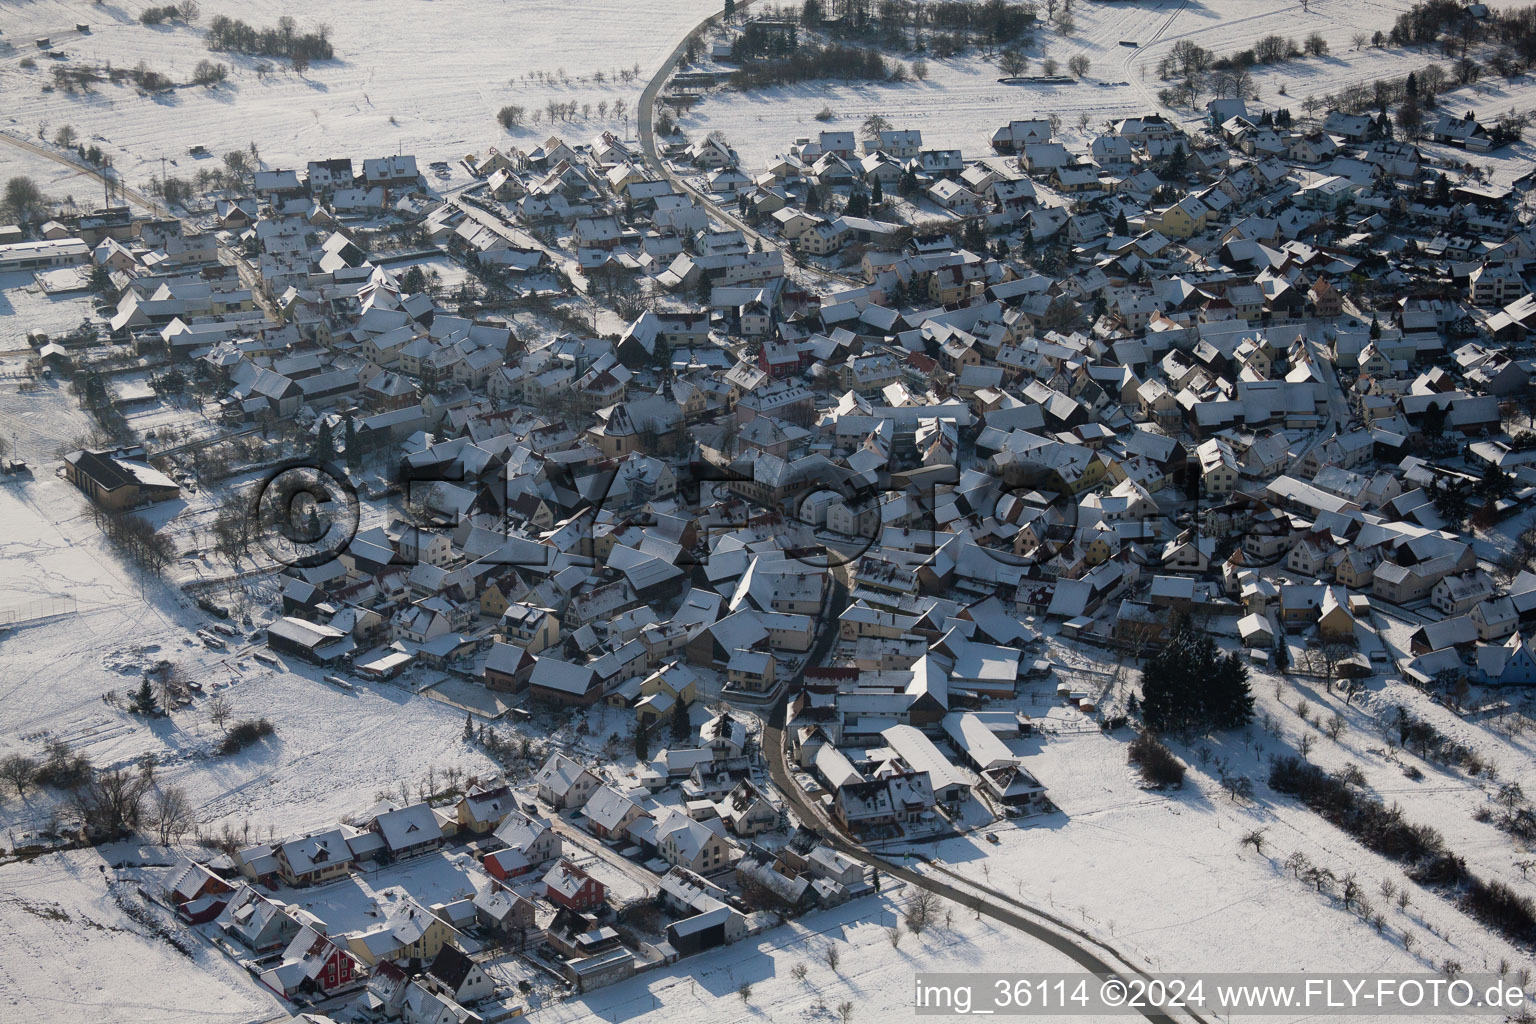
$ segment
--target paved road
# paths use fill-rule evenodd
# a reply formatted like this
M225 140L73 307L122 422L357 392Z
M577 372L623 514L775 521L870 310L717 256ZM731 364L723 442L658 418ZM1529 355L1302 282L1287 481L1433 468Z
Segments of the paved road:
M762 745L769 767L770 778L804 823L834 848L864 864L1014 928L1063 953L1091 973L1127 975L1140 972L1130 965L1130 960L1077 928L1006 894L963 877L938 864L932 865L934 872L951 877L956 884L897 865L872 853L827 816L801 789L791 777L785 751L783 728L786 720L788 696L777 704L763 730ZM837 582L805 665L818 664L825 659L838 634L840 610L848 603L847 589ZM1174 1017L1150 1011L1142 1011L1147 1020L1163 1024L1173 1024ZM1120 963L1112 963L1094 951L1090 945L1110 951ZM1203 1019L1192 1013L1187 1016L1203 1024Z
M669 168L657 151L653 125L656 100L663 86L681 60L686 50L688 38L719 21L720 14L705 18L689 32L662 63L642 91L638 111L638 133L642 154L653 170L662 176L681 192L693 196L713 218L742 232L744 237L761 245L764 251L781 250L786 264L800 264L793 251L780 245L777 239L757 231L725 207L715 202L711 196L695 188ZM855 286L863 286L863 281L822 268L807 266L809 272ZM737 6L737 12L744 12L755 0L742 0Z

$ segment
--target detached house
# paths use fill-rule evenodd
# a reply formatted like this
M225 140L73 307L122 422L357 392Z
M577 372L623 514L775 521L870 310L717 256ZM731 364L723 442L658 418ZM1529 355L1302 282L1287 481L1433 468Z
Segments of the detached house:
M602 905L606 898L606 887L586 872L567 861L562 859L542 878L548 899L559 906L580 913L591 911Z
M595 790L581 810L587 821L587 830L600 839L616 839L625 836L630 825L646 815L641 807L622 793L610 786L601 786Z
M312 927L305 926L293 939L284 951L281 963L262 972L259 976L262 983L285 999L303 994L327 998L364 984L368 975L367 968L360 959L338 942Z
M564 753L557 751L552 753L535 776L540 800L558 809L565 809L583 806L598 786L598 780L593 774Z
M381 836L390 855L397 859L415 855L435 849L442 844L443 835L432 808L424 802L382 814L375 818L368 829Z
M276 847L278 871L283 881L290 886L301 887L322 883L346 875L354 859L345 837L339 828L330 831L285 842Z

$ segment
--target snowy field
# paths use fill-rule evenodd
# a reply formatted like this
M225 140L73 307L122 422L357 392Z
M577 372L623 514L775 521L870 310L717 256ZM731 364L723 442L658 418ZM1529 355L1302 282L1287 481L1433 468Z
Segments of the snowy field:
M138 853L132 846L123 845L71 852L0 866L0 997L8 1020L23 1024L43 1024L68 1019L135 1024L241 1024L281 1016L280 1004L248 972L181 926L162 908L148 912L184 942L191 955L183 955L125 912L118 899L144 907L134 889L148 876L138 871L119 872L106 864Z
M715 0L672 0L643 4L596 0L574 8L557 0L435 0L431 3L376 3L369 0L340 0L320 6L263 0L205 0L198 23L145 27L136 20L141 6L73 0L0 3L0 64L0 129L33 140L40 126L73 125L82 138L97 139L133 185L160 174L163 156L173 176L197 170L188 148L201 144L217 156L256 143L267 166L300 166L309 159L413 153L424 160L453 160L491 145L531 148L553 132L582 141L606 129L624 131L625 121L597 116L597 104L623 98L632 113L647 78L691 27L719 8ZM221 13L265 29L287 14L306 32L322 21L330 26L336 60L316 63L302 76L284 67L259 81L255 69L264 59L208 52L201 28ZM100 84L89 96L42 91L54 62L33 49L32 39L44 35L74 63L147 66L184 83L200 60L211 59L231 66L230 82L214 90L188 85L165 97L144 97L129 85ZM591 103L591 117L526 127L510 137L494 120L499 108L510 103L541 111L549 101ZM620 70L640 71L629 81L614 81ZM91 25L88 36L73 31L77 22ZM36 59L35 70L19 66L27 55Z
M1186 108L1167 110L1158 101L1158 64L1176 42L1187 39L1221 56L1251 47L1261 37L1277 33L1299 41L1317 31L1328 41L1330 54L1251 69L1261 107L1290 106L1299 118L1305 96L1322 96L1383 77L1401 77L1431 62L1447 63L1437 52L1405 48L1351 50L1354 35L1388 29L1412 0L1310 0L1305 11L1300 3L1256 4L1249 0L1155 0L1151 2L1085 2L1074 5L1072 35L1042 29L1023 51L1030 59L1030 74L1038 74L1040 60L1049 56L1065 68L1067 60L1081 54L1091 61L1088 76L1074 84L1000 84L998 68L974 52L944 60L925 55L929 80L902 84L817 81L747 92L716 91L678 121L691 139L721 130L751 173L788 149L795 139L826 130L857 130L866 118L879 113L896 127L922 129L925 148L960 149L969 159L988 155L991 132L1011 120L1060 115L1063 142L1080 153L1109 120L1161 109L1182 122L1198 121L1201 115ZM1526 75L1510 84L1495 78L1445 94L1445 110L1471 107L1489 116L1513 106L1522 111L1536 106L1536 79ZM1496 179L1507 181L1527 171L1534 150L1528 142L1473 161L1492 167ZM1462 158L1465 153L1431 145L1428 152ZM826 123L815 118L827 106L836 116ZM1078 126L1083 114L1090 120L1086 134ZM917 54L891 54L909 61Z
M913 980L917 971L972 971L985 968L1035 972L1076 972L1080 970L1069 958L1004 926L955 905L949 922L916 935L905 934L893 950L887 930L900 920L909 892L887 886L883 892L830 910L816 912L736 944L528 1014L529 1024L562 1024L594 1020L649 1024L680 1020L707 1020L720 1024L748 1022L835 1021L838 1004L853 1002L852 1022L906 1021L913 1019ZM829 967L824 954L829 945L837 946L841 958L836 969ZM1126 1019L1085 1016L1071 1018L1085 1023ZM798 963L807 969L803 981L793 977ZM743 984L751 985L746 1001L738 992Z
M1527 888L1513 862L1524 856L1508 836L1472 818L1477 808L1490 805L1496 786L1398 750L1389 758L1373 713L1399 702L1475 749L1498 769L1498 780L1536 785L1531 736L1510 739L1464 721L1410 688L1376 677L1352 706L1302 676L1284 681L1276 698L1276 677L1255 671L1252 682L1261 720L1244 732L1170 745L1191 766L1183 789L1168 794L1146 791L1124 758L1128 731L1106 737L1095 728L1075 728L1070 715L1050 708L1051 735L1012 742L1062 813L995 829L1001 848L976 835L921 848L951 872L1029 903L1096 937L1149 971L1355 970L1412 972L1436 969L1449 958L1473 972L1526 963L1521 951L1502 941L1443 898L1408 881L1398 864L1375 855L1317 815L1267 788L1268 756L1294 753L1304 733L1313 735L1312 761L1332 771L1352 763L1363 769L1369 789L1386 801L1401 803L1407 820L1435 827L1475 874ZM1367 896L1385 918L1383 932L1293 877L1283 863L1296 850L1340 876L1356 871ZM1104 654L1054 645L1051 657L1066 662L1073 686L1113 688ZM1323 718L1338 710L1348 723L1337 741L1301 721L1294 708L1302 698ZM1253 779L1256 799L1235 803L1219 785L1217 764L1225 758L1230 772ZM1413 895L1405 911L1379 894L1383 880ZM1240 841L1255 828L1266 832L1262 856ZM1025 699L1022 708L1039 719L1051 701ZM1425 772L1417 783L1402 774L1409 763ZM1273 734L1261 726L1266 711L1276 724ZM1402 933L1411 933L1412 951L1404 949Z
M105 543L73 487L45 470L33 482L0 484L0 521L6 524L0 555L7 569L0 587L0 605L10 606L49 596L74 596L80 611L72 616L18 629L0 639L0 753L39 751L45 737L61 737L99 766L125 765L152 751L159 760L161 779L186 789L205 828L224 824L283 834L330 824L373 803L376 794L406 783L414 790L430 766L485 774L493 765L461 740L462 712L388 683L343 692L320 681L321 671L301 663L273 670L235 648L209 652L190 635L210 621L176 590L125 565ZM222 734L203 711L204 697L167 717L145 720L103 703L102 694L115 690L123 698L139 683L139 666L160 657L178 663L209 692L225 693L239 718L266 716L277 726L275 736L231 758L210 754ZM21 801L9 792L0 806L0 821L9 826L33 824L46 817L51 798L30 792Z

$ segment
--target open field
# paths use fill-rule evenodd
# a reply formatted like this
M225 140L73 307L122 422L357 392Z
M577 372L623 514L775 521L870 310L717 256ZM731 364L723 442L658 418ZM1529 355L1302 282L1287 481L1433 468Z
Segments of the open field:
M73 487L47 470L30 482L9 482L0 488L0 517L8 526L0 554L10 568L0 589L0 603L16 604L52 594L75 596L79 614L14 631L0 641L0 705L6 709L0 728L0 750L37 752L45 735L64 739L99 766L122 765L154 752L162 779L186 789L205 827L224 823L286 833L324 825L371 805L375 793L417 783L428 765L485 773L491 766L484 756L460 741L463 713L392 684L341 691L320 681L321 670L301 664L275 670L241 653L238 640L225 651L207 651L191 634L210 620L174 589L123 564L86 513ZM161 658L177 662L210 693L226 694L238 718L266 716L276 725L276 736L232 758L218 758L209 753L222 734L201 709L206 696L167 717L145 720L103 703L102 694L113 689L123 698L138 685L140 665ZM46 816L51 798L30 793L22 801L9 794L0 812L6 825L31 825Z
M1310 760L1330 771L1357 764L1370 791L1402 806L1406 820L1435 827L1476 875L1524 886L1514 862L1524 856L1511 838L1472 818L1478 807L1491 803L1494 784L1387 747L1375 719L1398 702L1474 748L1498 769L1497 780L1536 785L1530 736L1508 738L1462 720L1416 691L1378 676L1352 704L1302 675L1283 680L1255 670L1252 683L1260 719L1243 732L1170 745L1191 766L1182 791L1146 791L1124 757L1128 732L1101 734L1097 728L1073 729L1056 708L1048 716L1064 724L1051 736L1011 742L1062 812L1016 828L997 828L1001 850L975 835L917 848L959 875L1040 907L1106 941L1149 971L1360 970L1423 971L1456 959L1472 972L1522 962L1522 954L1438 895L1409 881L1396 863L1382 858L1299 804L1267 789L1268 757L1294 753L1306 733L1314 737ZM1354 871L1384 921L1383 933L1291 874L1283 862L1296 850L1340 876ZM1092 649L1055 644L1052 658L1066 663L1074 685L1112 687L1113 659ZM1337 710L1347 723L1337 742L1301 721L1294 708L1304 698L1323 719ZM1219 763L1232 774L1253 779L1255 800L1234 800L1220 787ZM1412 894L1404 911L1377 891L1382 880ZM1053 691L1021 703L1030 715L1043 718L1055 700ZM1244 834L1264 829L1263 854L1241 844ZM1425 773L1415 782L1402 773L1411 762ZM1264 715L1273 716L1274 733L1263 729ZM1403 949L1403 932L1411 933L1412 951Z
M316 8L267 0L250 3L209 0L196 24L147 27L137 22L138 8L76 0L0 3L0 40L0 94L5 97L0 129L32 139L41 126L73 125L83 140L94 138L133 185L159 175L163 156L172 175L189 175L198 169L188 147L203 144L215 156L256 143L267 166L291 166L312 159L413 153L423 159L451 160L492 145L531 148L553 132L582 140L606 129L625 130L625 120L597 116L596 104L623 98L632 112L646 77L690 28L718 6L709 0L675 0L645 6L603 0L574 9L553 0L482 3L464 0L388 5L351 0ZM305 32L322 20L330 26L336 60L317 63L301 76L283 65L259 81L256 66L284 62L207 51L202 28L220 13L263 28L290 14ZM230 80L214 90L189 85L162 96L143 96L130 85L101 84L90 94L43 93L53 62L32 47L38 36L47 36L69 62L136 66L140 61L179 82L188 81L197 62L207 58L230 65ZM531 125L510 136L494 120L499 107L514 103L539 112L551 101L592 104L593 114L567 123ZM614 76L638 68L640 74L626 82ZM35 70L19 67L25 56L36 58ZM88 22L90 34L77 35L74 25Z
M270 1019L282 1013L277 1000L243 969L179 925L162 908L146 908L135 888L163 872L118 871L107 864L124 859L140 860L138 848L122 844L95 850L73 851L0 867L0 987L9 1019L22 1024L38 1024L72 1017L125 1024L239 1024ZM169 928L189 951L185 956L124 911L125 903ZM144 849L152 862L164 851Z

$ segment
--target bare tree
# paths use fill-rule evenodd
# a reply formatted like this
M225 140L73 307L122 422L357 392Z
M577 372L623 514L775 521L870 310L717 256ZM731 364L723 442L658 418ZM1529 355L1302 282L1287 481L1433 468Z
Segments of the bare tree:
M840 951L835 942L829 942L824 951L824 958L830 969L836 972L840 961Z
M209 720L223 731L226 724L233 714L233 708L227 697L223 695L216 695L209 701L206 711Z
M1346 726L1346 721L1340 713L1334 712L1326 722L1324 727L1327 734L1331 740L1338 741Z
M940 900L937 894L925 889L918 889L909 902L904 913L903 918L909 930L915 935L920 934L935 918L939 908Z
M1023 75L1028 66L1028 58L1021 52L1016 49L1010 48L1003 51L998 58L998 67L1006 76L1015 77Z
M96 836L119 837L135 829L142 823L144 798L150 784L141 773L117 769L107 769L95 773L72 794L72 801L88 832Z
M1266 829L1260 828L1251 831L1244 835L1240 841L1240 845L1248 845L1253 847L1257 853L1262 854L1264 845L1266 840L1265 835Z
M837 1006L837 1013L841 1024L851 1024L853 1017L854 1009L854 1005L852 1001L845 1000Z
M888 928L887 929L887 935L893 949L898 948L903 934L900 922Z
M9 783L15 788L18 797L24 795L26 788L31 785L38 771L38 764L35 759L21 754L11 754L0 760L0 778Z
M193 808L184 791L180 787L166 786L156 791L151 812L151 819L162 845L168 845L174 839L178 839L190 829L193 823Z

